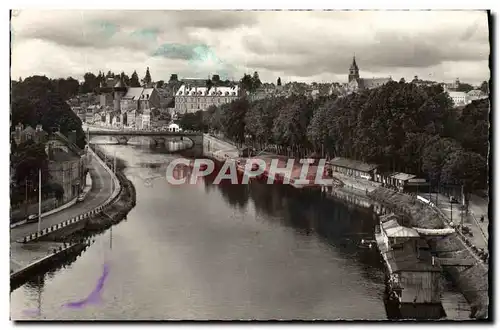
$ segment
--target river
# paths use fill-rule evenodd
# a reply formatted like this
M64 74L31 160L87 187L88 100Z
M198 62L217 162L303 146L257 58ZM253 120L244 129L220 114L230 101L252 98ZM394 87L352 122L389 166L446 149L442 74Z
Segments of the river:
M104 145L106 152L117 155L127 163L126 174L136 187L137 203L125 220L97 237L95 243L71 264L25 284L11 293L11 319L85 320L281 320L386 319L382 296L384 288L382 264L376 250L359 246L360 239L372 238L375 221L371 212L310 193L305 193L286 186L273 186L252 182L248 185L211 185L212 178L203 179L196 185L171 186L162 176L165 172L164 165L176 157L165 149L152 148L140 145ZM100 303L79 309L70 309L61 305L86 297L92 291L101 275L104 262L109 266L109 275L105 283ZM26 310L40 309L39 316L26 316Z

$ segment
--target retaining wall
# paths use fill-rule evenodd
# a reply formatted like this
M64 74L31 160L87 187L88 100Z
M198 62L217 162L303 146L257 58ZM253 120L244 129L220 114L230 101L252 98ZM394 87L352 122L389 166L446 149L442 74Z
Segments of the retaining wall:
M115 182L113 191L110 197L101 205L88 212L84 213L60 223L44 229L40 232L33 233L19 240L20 243L25 243L37 240L54 240L60 237L66 236L70 233L84 228L87 220L91 217L98 215L110 205L113 203L120 193L121 189L120 182L117 177L103 160L89 147L89 152L93 154L94 158L100 163L111 176Z

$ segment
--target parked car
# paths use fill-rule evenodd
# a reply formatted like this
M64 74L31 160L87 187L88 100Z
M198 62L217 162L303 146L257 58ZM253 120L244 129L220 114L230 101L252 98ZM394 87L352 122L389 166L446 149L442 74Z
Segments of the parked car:
M450 196L450 203L459 203L456 197L452 196Z
M38 220L38 214L32 214L28 216L26 220L27 223L31 223L39 221Z
M83 202L86 196L85 194L82 194L77 197L77 202L80 203L78 202Z

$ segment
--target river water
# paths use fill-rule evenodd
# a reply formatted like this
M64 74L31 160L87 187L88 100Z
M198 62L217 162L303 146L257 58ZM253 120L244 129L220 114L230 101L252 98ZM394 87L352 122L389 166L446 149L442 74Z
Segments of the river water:
M87 320L282 320L386 319L382 296L384 288L382 264L376 250L360 246L360 240L373 238L375 221L371 212L310 193L305 193L286 186L272 186L252 181L249 185L211 184L212 178L203 179L196 185L171 186L162 176L165 172L164 165L176 157L166 150L140 145L105 145L104 149L111 154L115 153L127 163L126 174L136 187L137 203L124 221L97 237L94 244L71 264L28 283L11 293L11 319ZM76 309L62 307L65 303L85 298L94 288L103 271L104 262L110 267L99 303Z

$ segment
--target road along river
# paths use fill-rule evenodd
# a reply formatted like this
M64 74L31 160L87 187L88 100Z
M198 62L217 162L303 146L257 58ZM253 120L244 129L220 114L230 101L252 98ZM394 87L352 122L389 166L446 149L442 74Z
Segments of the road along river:
M127 163L126 174L136 187L137 203L124 221L96 238L96 242L71 265L28 283L11 293L11 314L13 319L85 320L180 320L285 319L289 320L386 319L382 298L384 287L382 266L376 250L360 246L361 239L373 239L375 220L370 212L286 186L274 186L253 182L247 185L211 184L209 177L194 185L172 186L164 178L166 165L176 157L167 150L139 145L107 145L103 147L109 155L115 153ZM104 261L109 265L109 274L103 289L100 303L77 309L63 308L62 304L84 298L93 290L101 274ZM27 315L25 311L39 308L41 313ZM445 294L453 300L456 294L451 290Z

